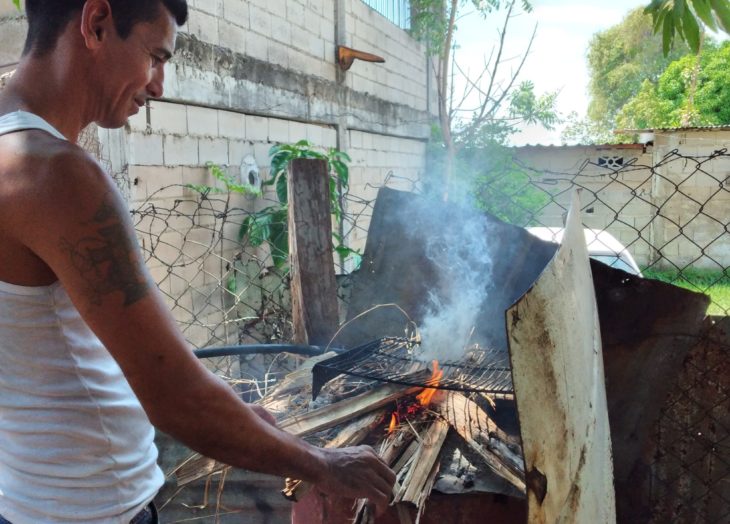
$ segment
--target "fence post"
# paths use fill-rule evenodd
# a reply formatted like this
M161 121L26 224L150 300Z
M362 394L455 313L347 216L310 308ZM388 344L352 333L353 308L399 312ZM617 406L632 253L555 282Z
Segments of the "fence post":
M290 163L288 186L288 221L293 329L293 343L324 345L328 343L338 327L338 313L332 242L332 230L329 189L328 161L312 159L295 159Z

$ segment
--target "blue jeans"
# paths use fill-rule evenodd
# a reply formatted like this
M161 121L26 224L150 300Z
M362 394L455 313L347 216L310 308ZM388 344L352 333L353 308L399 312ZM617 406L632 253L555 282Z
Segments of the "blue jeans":
M138 514L134 516L130 522L130 524L158 524L159 522L156 508L153 503L151 503L141 510ZM5 519L0 515L0 524L12 524Z

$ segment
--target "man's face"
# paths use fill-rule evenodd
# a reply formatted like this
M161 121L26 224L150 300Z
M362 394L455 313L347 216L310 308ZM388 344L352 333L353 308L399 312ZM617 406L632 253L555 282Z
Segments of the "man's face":
M149 98L159 98L163 95L164 66L174 51L177 27L174 17L164 7L160 6L160 13L156 20L148 23L139 23L134 26L129 36L123 41L116 32L112 31L99 64L99 80L101 87L99 106L100 111L96 120L101 127L116 128L123 126L129 117L137 113Z

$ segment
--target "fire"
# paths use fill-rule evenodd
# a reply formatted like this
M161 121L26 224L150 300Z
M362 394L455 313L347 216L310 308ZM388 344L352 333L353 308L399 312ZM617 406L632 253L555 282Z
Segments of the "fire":
M397 415L394 411L391 416L391 420L388 429L388 434L390 434L394 432L396 428L397 424Z
M438 386L443 376L443 371L439 367L438 360L432 360L432 366L433 370L430 379L426 383L427 385L434 386ZM430 403L437 390L433 388L426 388L416 397L421 406L427 407Z
M399 403L395 412L391 413L391 419L387 431L389 435L394 433L397 430L399 421L403 419L419 416L430 403L437 390L433 387L425 387L421 393L416 398L417 402L409 402ZM444 372L439 367L438 360L432 360L432 375L426 382L426 386L438 386L443 376Z

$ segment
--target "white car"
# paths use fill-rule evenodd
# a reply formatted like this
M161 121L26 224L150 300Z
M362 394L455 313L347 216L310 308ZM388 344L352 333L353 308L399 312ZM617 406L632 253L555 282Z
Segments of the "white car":
M610 266L639 276L643 276L634 259L627 249L612 235L608 231L585 228L584 232L589 256L594 259ZM525 229L533 235L543 240L555 243L561 243L564 231L563 227L529 227Z

